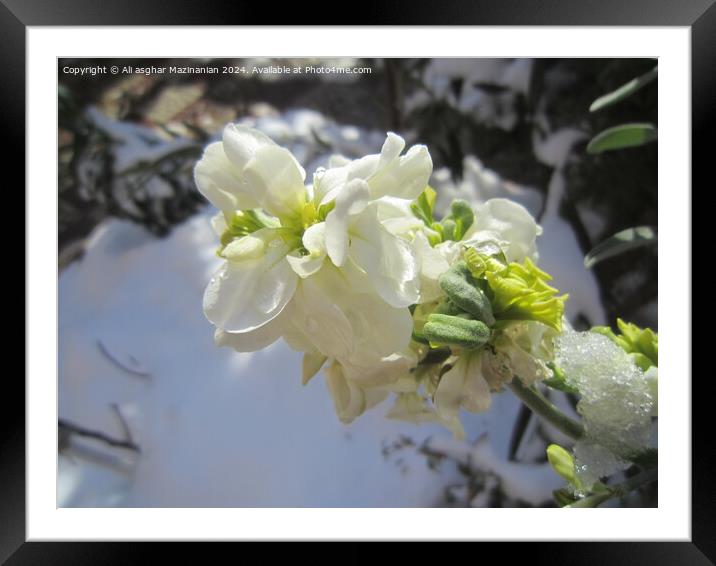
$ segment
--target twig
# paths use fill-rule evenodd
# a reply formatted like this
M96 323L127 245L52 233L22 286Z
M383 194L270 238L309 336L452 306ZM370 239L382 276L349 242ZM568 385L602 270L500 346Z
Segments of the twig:
M130 374L138 376L147 378L151 376L151 372L138 370L129 367L122 362L112 354L102 341L98 339L97 344L100 351L107 359L120 369Z
M69 433L98 440L112 447L122 448L141 453L141 449L137 444L130 440L119 440L98 431L88 429L62 419L58 419L58 424L60 431L60 435Z
M606 491L594 494L581 499L565 507L572 508L587 508L596 507L609 500L615 497L622 497L639 488L658 479L658 472L656 468L652 468L641 473L616 486L609 487Z
M524 404L520 406L520 411L514 425L510 441L508 460L513 461L515 460L523 438L529 424L532 413L528 407Z

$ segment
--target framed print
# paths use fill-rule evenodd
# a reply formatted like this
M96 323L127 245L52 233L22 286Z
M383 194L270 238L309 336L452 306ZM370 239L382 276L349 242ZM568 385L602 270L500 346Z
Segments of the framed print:
M13 139L6 163L19 163L25 147L26 385L10 381L9 397L26 397L26 408L3 428L3 558L12 564L136 558L123 540L548 541L534 549L564 564L619 561L711 563L713 555L713 451L702 427L690 424L708 400L702 381L691 380L691 183L704 176L714 88L716 8L707 0L678 6L663 1L578 7L560 1L540 10L484 2L432 11L422 4L370 7L353 26L256 25L262 6L204 6L191 2L169 14L160 3L94 5L5 1L1 4L4 129Z

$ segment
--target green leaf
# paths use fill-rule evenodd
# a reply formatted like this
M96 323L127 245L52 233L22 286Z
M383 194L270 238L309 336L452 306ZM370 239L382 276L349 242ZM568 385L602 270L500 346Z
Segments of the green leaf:
M657 67L630 81L611 92L600 97L593 102L590 107L590 112L595 112L613 105L625 99L653 81L657 78L658 67Z
M644 145L657 139L657 130L654 125L646 123L632 123L630 124L624 124L607 129L596 135L589 143L587 147L587 152L591 154L598 154L608 151Z
M657 236L656 232L653 228L646 226L640 226L627 229L617 233L595 246L584 258L584 264L587 269L606 259L631 250L657 243Z

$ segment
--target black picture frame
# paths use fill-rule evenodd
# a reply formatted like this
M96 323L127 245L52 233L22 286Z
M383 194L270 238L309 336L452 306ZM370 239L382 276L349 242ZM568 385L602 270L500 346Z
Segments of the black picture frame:
M682 26L691 27L692 79L692 185L713 186L708 167L713 159L709 133L716 130L713 108L716 96L716 0L580 0L515 0L430 3L421 0L362 3L351 25L544 25L577 26ZM285 4L279 9L267 3L238 1L176 0L108 1L84 0L0 0L0 118L3 136L8 143L4 152L5 164L24 163L25 139L25 85L26 27L31 26L94 25L201 25L316 24L307 6ZM0 562L14 565L135 563L147 555L147 544L99 543L55 543L25 542L25 428L24 383L17 372L5 371L3 395L6 399L0 418ZM692 460L692 542L615 542L501 544L499 560L514 558L516 553L549 558L549 564L712 564L716 562L716 503L714 447L709 438L712 425L707 422L700 427L694 419L692 453L699 456ZM692 413L705 419L712 397L707 393L709 375L702 375L703 381L692 380ZM24 168L13 167L20 175L5 188L24 187ZM369 557L366 551L355 550L354 561ZM205 544L200 551L203 563L209 561ZM686 383L692 376L678 376ZM6 231L8 239L18 231ZM48 376L48 387L55 386Z

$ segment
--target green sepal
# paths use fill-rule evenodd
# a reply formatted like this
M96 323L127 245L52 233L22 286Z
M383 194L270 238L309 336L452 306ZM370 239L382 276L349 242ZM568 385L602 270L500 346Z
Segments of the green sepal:
M426 226L431 227L434 221L433 212L437 194L436 191L429 186L428 185L418 197L411 205L411 210L416 217L423 221Z

